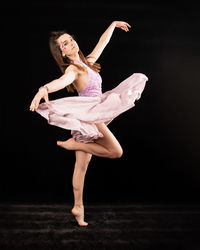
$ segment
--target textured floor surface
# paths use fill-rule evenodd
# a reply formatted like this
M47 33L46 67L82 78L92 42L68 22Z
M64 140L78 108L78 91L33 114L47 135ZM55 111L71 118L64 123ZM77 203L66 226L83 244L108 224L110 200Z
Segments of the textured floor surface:
M63 249L68 250L75 249L79 250L84 249L91 250L102 249L126 249L130 250L134 249L185 250L200 250L200 205L164 205L154 204L150 205L140 204L85 204L85 220L90 224L86 227L79 227L70 212L72 207L72 204L32 204L8 203L6 204L0 204L0 250L8 249L35 250L41 249L56 250Z

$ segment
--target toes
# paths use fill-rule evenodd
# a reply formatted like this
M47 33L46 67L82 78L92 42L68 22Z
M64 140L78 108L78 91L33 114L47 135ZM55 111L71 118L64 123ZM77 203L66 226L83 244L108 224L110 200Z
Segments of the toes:
M86 222L84 222L78 225L82 226L87 226L89 224Z
M62 142L61 141L57 141L57 145L60 146Z

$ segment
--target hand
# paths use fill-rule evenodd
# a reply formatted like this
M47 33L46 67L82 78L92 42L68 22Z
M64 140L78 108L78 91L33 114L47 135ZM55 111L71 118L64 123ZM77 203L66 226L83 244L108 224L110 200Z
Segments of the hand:
M38 92L33 99L30 106L30 111L35 111L35 109L37 109L39 105L41 99L43 98L47 104L50 104L48 97L48 93L46 89L43 87L41 87Z
M131 28L131 24L130 26L127 22L121 21L114 21L115 25L115 27L120 28L125 31L127 31L125 32L129 31L129 28Z

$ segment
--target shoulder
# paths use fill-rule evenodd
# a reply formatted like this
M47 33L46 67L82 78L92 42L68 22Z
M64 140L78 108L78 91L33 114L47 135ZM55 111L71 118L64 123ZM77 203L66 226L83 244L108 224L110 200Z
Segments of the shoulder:
M62 78L67 79L72 79L73 82L76 78L77 80L78 74L78 70L77 72L76 66L72 65L69 65L65 70L64 75L63 73Z
M81 74L82 74L82 73L87 71L85 67L81 64L77 63L77 64L72 65L74 64L72 64L66 68L65 73L65 74L71 72L75 73L76 75Z
M69 65L65 70L65 74L70 73L68 72L78 73L78 70L76 66L74 65Z

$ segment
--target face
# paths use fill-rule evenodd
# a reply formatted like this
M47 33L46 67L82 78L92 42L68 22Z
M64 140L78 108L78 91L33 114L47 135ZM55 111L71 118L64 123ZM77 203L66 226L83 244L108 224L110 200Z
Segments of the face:
M68 34L67 33L62 35L57 39L58 46L59 45L62 52L62 55L65 56L70 56L75 54L78 53L79 49L78 45L74 39Z

